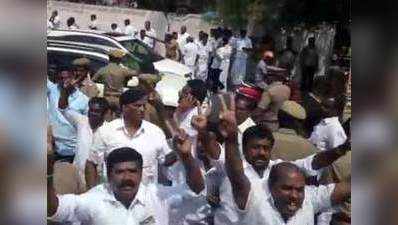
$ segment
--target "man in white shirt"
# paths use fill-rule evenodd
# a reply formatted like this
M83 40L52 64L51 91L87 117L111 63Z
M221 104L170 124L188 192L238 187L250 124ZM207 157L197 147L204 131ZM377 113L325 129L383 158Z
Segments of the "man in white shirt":
M349 182L345 182L334 184L315 186L306 186L304 173L295 164L284 162L273 166L270 172L268 182L250 183L249 181L242 191L236 190L235 196L236 208L241 219L240 224L245 225L296 225L301 224L314 225L314 215L325 210L327 210L349 198L351 186ZM238 192L244 196L237 197Z
M335 148L343 143L345 143L347 139L347 136L341 124L337 115L338 114L337 109L338 103L335 98L327 98L322 100L321 107L323 118L314 128L309 139L309 141L322 151ZM319 216L318 221L318 225L330 223L332 217L332 213L323 213Z
M111 118L111 112L109 104L105 98L95 97L90 99L88 103L88 115L83 115L77 112L73 109L69 108L69 104L68 100L70 93L66 90L70 90L67 88L61 90L61 93L58 104L58 108L67 121L75 127L77 131L77 139L75 155L74 161L74 165L78 168L82 183L85 183L84 175L85 165L89 155L89 151L91 147L93 140L93 135L98 129L100 127L108 121L105 120Z
M56 11L55 9L52 13L51 18L50 16L49 23L51 23L47 26L50 26L52 30L53 29L60 29L61 23L58 13L57 9Z
M102 225L109 225L118 224L122 225L133 224L139 225L144 224L167 225L169 220L168 210L170 202L167 200L178 191L155 185L144 185L141 181L143 174L144 160L140 153L133 149L128 147L124 147L113 150L107 157L106 162L108 182L97 186L86 193L79 195L67 194L69 195L56 195L52 183L52 164L51 157L48 163L50 165L47 185L48 205L47 215L51 217L50 220L61 222L82 222L83 224ZM186 179L189 187L195 194L199 193L205 188L200 169L190 153L191 145L188 139L181 134L175 141L178 153L183 162L186 173Z
M114 120L106 125L101 127L95 134L89 158L86 164L86 181L89 188L99 183L97 169L96 165L102 166L107 155L114 149L121 146L128 146L137 149L142 155L144 162L143 177L142 181L144 184L153 183L157 183L158 179L158 164L168 164L168 158L165 156L172 152L167 143L164 132L157 126L147 121L143 120L144 116L145 108L148 99L147 94L141 87L135 87L124 92L120 97L120 104L122 112L122 118ZM104 175L104 171L101 173Z
M130 19L125 19L124 21L125 29L124 33L127 35L135 37L139 34L138 33L137 29L134 28L130 23Z
M313 131L310 136L309 141L315 145L319 149L323 151L326 150L335 148L340 145L346 142L347 137L337 115L338 113L337 107L339 102L334 98L327 98L322 100L321 107L323 115L323 119L315 126Z
M238 136L235 110L224 109L220 116L221 120L220 126L221 132L226 139L225 144L225 163L218 159L219 164L217 167L221 186L220 187L220 205L215 214L215 223L224 224L240 224L240 220L238 213L235 209L233 199L244 197L245 195L241 193L237 195L234 189L236 184L241 188L248 188L239 182L247 182L251 183L262 182L267 182L271 167L274 165L282 162L282 160L270 160L271 156L271 151L274 144L274 139L271 131L266 126L254 126L246 129L243 135L242 140L244 160L240 160L239 146L237 138ZM319 176L321 172L319 169L326 167L345 154L346 150L343 147L320 153L292 162L305 171L308 176ZM236 108L233 100L230 108ZM231 170L236 173L232 175Z
M115 33L122 33L121 29L120 29L116 23L112 23L111 26L111 31Z
M143 29L139 31L141 32L140 33L138 39L148 46L149 46L149 48L152 43L152 39L151 39L146 35L146 31Z
M180 48L182 49L185 45L186 43L187 45L187 38L190 37L190 34L186 33L187 29L185 25L182 25L180 29L180 33L178 35L177 41Z
M198 131L192 125L192 121L194 117L198 115L198 109L206 98L207 90L204 81L198 79L194 79L188 81L179 94L178 106L173 116L177 126L185 130L193 145L192 151L195 158L199 157L196 151L197 143ZM170 167L170 179L174 184L183 182L183 173L181 163L177 163Z
M190 68L194 77L196 76L196 67L198 59L198 54L199 48L197 44L195 42L194 44L194 39L192 37L188 37L187 40L187 42L182 49L183 58L184 60L184 64Z
M233 46L236 50L235 58L232 66L231 71L232 84L234 85L238 85L245 79L246 73L247 62L249 55L253 48L251 40L246 36L246 32L245 30L241 30L240 34L240 38L236 40L236 42Z
M97 16L94 14L93 13L90 17L90 21L88 27L90 30L98 30L97 21Z
M74 17L69 17L67 20L67 28L70 30L77 30L81 28L77 25Z
M197 69L196 78L206 81L208 76L208 67L210 54L211 50L212 50L210 45L208 42L208 34L204 32L200 34L198 45L198 50L199 48L198 54L199 58L198 59L198 64Z
M154 48L155 46L155 39L153 39L157 37L156 32L152 27L151 29L151 22L149 21L145 21L144 27L146 35L147 37L148 35L148 43L146 43L149 47Z

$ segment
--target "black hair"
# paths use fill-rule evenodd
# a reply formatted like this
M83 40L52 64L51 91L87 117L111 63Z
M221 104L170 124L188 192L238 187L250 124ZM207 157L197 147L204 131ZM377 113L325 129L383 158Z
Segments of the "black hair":
M75 18L73 17L69 17L67 20L67 25L68 27L74 24L75 22Z
M117 24L116 23L112 23L111 26L112 29L116 29L117 28Z
M123 162L136 162L140 170L143 166L143 162L142 155L135 150L135 149L128 147L122 147L120 148L115 149L106 157L106 161L107 175L109 176L115 164Z
M187 86L190 87L191 91L191 94L201 103L203 102L206 97L207 93L206 83L203 81L199 79L195 79L187 81Z
M97 104L105 111L109 110L110 108L109 102L104 98L102 97L94 97L90 99L88 103L89 105L93 104Z
M243 150L245 150L245 147L249 141L256 138L257 139L266 139L270 141L272 147L274 144L275 140L271 130L267 127L264 125L256 125L251 127L250 127L244 131L242 139L242 142Z
M128 104L133 103L141 99L147 95L146 91L141 87L137 86L138 87L133 87L129 89L122 93L119 99L120 105L121 109L123 107L121 106Z
M124 22L125 26L130 25L130 19L125 19Z
M275 185L278 181L278 180L282 179L287 176L285 174L293 172L297 172L299 173L305 177L303 172L299 167L294 164L290 162L283 162L281 163L280 163L273 165L270 171L268 181L268 186L271 187Z
M96 19L97 18L96 15L97 14L93 14L89 17L92 19Z
M247 32L247 31L243 29L241 30L240 31L240 35L242 36L246 36Z

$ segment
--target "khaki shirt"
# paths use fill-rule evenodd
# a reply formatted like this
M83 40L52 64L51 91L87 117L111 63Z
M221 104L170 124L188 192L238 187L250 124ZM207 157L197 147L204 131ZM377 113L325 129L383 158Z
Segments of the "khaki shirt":
M273 133L275 139L275 143L272 152L271 159L280 159L290 161L301 159L316 153L320 151L306 139L300 136L292 129L281 128Z
M109 63L107 66L100 68L96 74L94 76L92 80L95 81L99 80L104 82L104 94L105 96L107 92L117 92L122 93L123 89L123 88L126 84L127 80L127 78L134 76L138 74L136 71L125 68L115 63Z

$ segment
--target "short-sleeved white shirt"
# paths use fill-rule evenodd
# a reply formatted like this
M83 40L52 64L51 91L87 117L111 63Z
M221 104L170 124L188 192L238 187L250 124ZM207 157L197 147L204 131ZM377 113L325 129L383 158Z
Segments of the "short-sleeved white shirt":
M156 183L158 179L158 163L162 163L166 155L172 151L168 146L164 132L157 126L147 121L143 120L141 126L133 136L129 136L124 124L123 119L116 119L100 127L94 135L94 139L88 160L97 164L98 165L103 165L106 156L112 151L117 148L124 147L131 147L141 154L143 159L143 167L142 182L145 184L152 183Z
M186 39L190 36L186 31L184 34L179 33L178 36L177 41L181 49L182 48L184 47L186 43Z
M152 184L148 186L141 184L135 198L127 210L121 202L117 201L110 187L109 183L105 183L97 186L85 193L80 195L71 194L61 195L58 196L59 204L57 211L50 219L54 221L65 222L81 222L82 224L101 225L139 225L143 224L154 225L168 225L168 203L167 199L174 193L169 190L166 192L162 190L162 186Z
M251 188L246 206L244 210L240 210L235 203L235 207L238 212L240 220L239 224L244 225L314 225L314 217L317 213L331 208L331 196L336 185L332 184L325 186L305 186L305 197L301 208L286 222L285 222L276 208L271 194L268 188L268 184L263 182L251 182Z
M315 145L318 149L323 150L327 150L335 148L345 143L347 137L343 128L339 121L338 117L330 117L322 120L315 126L313 131L310 136L309 141Z
M221 179L221 183L219 191L220 193L220 207L216 210L214 218L215 218L215 224L240 224L240 218L236 209L232 191L231 183L226 174L223 163L222 164L219 160L217 165L217 171L219 175L217 179ZM268 166L265 170L261 178L254 169L247 161L243 159L243 166L244 172L247 177L251 183L267 183L268 181L269 173L272 167L273 166L280 163L285 161L279 159L277 160L270 160ZM291 162L304 170L309 176L318 176L321 172L312 169L312 161L315 155L311 155L303 159L301 159Z
M187 43L182 49L182 53L183 51L185 65L190 66L191 66L195 65L196 61L196 58L198 54L199 49L198 45L192 42L189 42L191 43Z
M127 35L135 37L138 33L138 30L134 27L131 25L129 25L125 27L125 29L124 33Z

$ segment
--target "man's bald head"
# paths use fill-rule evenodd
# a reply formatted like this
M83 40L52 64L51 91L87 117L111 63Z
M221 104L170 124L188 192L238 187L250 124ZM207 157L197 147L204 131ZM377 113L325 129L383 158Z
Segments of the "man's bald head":
M270 171L268 183L270 187L271 187L277 183L282 179L285 179L291 177L292 175L297 176L295 175L302 176L304 179L304 175L300 168L295 165L295 164L288 162L283 162L273 166Z
M305 197L305 177L303 172L295 165L288 162L284 162L274 165L271 169L268 182L270 191L276 207L284 220L287 221L301 208Z

